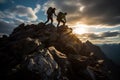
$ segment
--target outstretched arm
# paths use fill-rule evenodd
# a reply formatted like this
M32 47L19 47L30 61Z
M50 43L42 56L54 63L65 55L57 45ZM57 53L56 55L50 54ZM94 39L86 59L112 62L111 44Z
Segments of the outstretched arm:
M57 16L55 12L54 11L54 15Z
M57 16L55 11L54 9L53 13L56 17Z

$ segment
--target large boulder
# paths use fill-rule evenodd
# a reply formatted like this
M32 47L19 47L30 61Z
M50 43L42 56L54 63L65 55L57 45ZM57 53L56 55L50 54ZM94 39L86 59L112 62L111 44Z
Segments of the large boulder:
M49 51L50 50L44 49L40 50L38 50L40 51L33 54L33 55L28 57L27 60L27 64L28 62L27 66L28 70L32 71L34 73L39 74L39 76L40 76L42 80L52 80L57 79L57 76L59 80L58 74L59 75L60 75L59 72L58 65Z

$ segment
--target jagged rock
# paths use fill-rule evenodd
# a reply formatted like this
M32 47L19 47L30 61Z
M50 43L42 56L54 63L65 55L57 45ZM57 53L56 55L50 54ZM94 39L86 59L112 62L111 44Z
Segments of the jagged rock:
M20 55L24 55L25 53L25 55L33 53L31 52L34 51L40 46L41 46L41 42L37 39L33 39L29 37L28 38L22 39L18 41L12 42L11 43L9 46L11 50L14 50L12 52L17 55L20 54Z
M21 80L19 79L28 80L110 80L104 76L107 74L103 74L105 71L104 65L101 65L105 62L102 63L101 62L97 60L104 60L100 57L95 57L100 53L95 54L95 49L99 48L95 46L89 42L83 43L72 33L72 29L67 26L63 26L63 25L59 27L58 28L51 24L46 25L42 22L37 25L33 24L29 25L22 24L15 28L11 35L5 39L4 43L0 47L0 61L1 65L0 74L0 78L6 80ZM4 42L1 38L0 43ZM94 49L91 49L91 47L94 48ZM99 77L102 76L102 78ZM52 48L50 47L53 46Z
M59 35L57 41L54 43L52 44L56 47L55 48L62 52L66 54L68 53L69 54L80 54L82 42L72 33L72 29L67 27L68 26L63 27L65 26L61 26L59 27L58 28L59 33L58 31Z
M53 57L48 50L44 49L41 50L35 54L30 57L29 57L28 61L28 65L27 66L29 70L35 73L40 75L42 80L52 80L56 78L57 80L57 76L60 74L58 73L58 74L56 73L59 72L58 69L58 65L54 59ZM59 80L59 77L58 78Z

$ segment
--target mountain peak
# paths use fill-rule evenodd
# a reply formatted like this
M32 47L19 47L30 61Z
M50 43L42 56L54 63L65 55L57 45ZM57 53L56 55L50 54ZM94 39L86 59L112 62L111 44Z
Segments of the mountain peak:
M89 45L93 45L88 39L85 43Z
M88 55L85 56L84 54L90 54L90 52L87 52L88 50L84 45L81 40L77 38L75 34L72 33L72 29L65 25L66 26L60 25L62 26L56 27L51 24L47 24L47 25L41 22L38 24L25 25L24 23L20 25L16 28L14 30L10 36L5 38L0 38L0 48L0 61L1 65L0 72L1 77L0 78L6 80L18 80L22 79L31 80L40 80L38 79L45 80L65 80L63 79L72 80L80 80L78 79L85 80L110 80L106 77L105 70L101 67L104 67L104 65L100 64L96 61L100 60L94 56L91 57ZM94 45L89 41L85 43L88 44L89 50L91 47L90 45ZM94 46L94 49L96 49L96 46Z

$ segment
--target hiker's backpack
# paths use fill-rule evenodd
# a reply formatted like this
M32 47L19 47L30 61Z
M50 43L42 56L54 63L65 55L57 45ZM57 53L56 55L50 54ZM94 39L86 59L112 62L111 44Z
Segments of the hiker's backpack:
M47 11L47 14L50 14L52 11L52 7L49 7Z
M58 17L60 20L63 16L63 13L61 12L58 13Z

